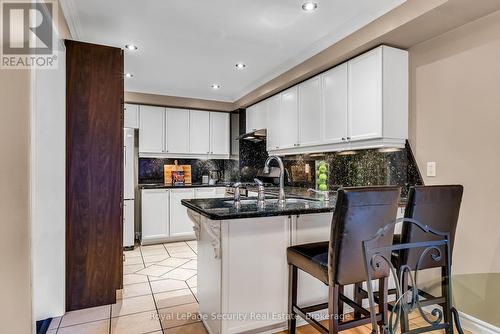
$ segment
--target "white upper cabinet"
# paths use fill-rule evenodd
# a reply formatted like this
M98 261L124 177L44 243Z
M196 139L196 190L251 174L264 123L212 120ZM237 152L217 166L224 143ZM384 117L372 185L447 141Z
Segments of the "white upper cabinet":
M256 130L265 129L267 126L267 110L266 101L262 101L246 109L246 132L251 132Z
M280 128L281 124L280 120L281 112L281 94L278 94L268 99L267 121L267 151L281 148L280 147Z
M298 115L299 139L298 144L302 146L309 146L321 144L322 135L321 134L321 78L317 76L298 85L299 99Z
M165 108L149 106L140 106L139 150L140 153L164 153L166 149L165 144Z
M353 59L348 62L348 80L349 84L348 93L348 138L351 142L374 139L394 140L393 139L403 140L408 138L408 52L403 50L385 46L381 46Z
M206 111L198 111L192 110L189 112L190 122L190 128L189 132L190 134L189 138L190 148L189 152L193 154L210 154L210 113Z
M138 129L139 127L139 107L138 105L130 104L125 104L124 107L124 127L127 128L131 128Z
M204 158L208 157L223 158L229 158L230 150L230 113L189 110L174 108L164 108L148 106L140 106L139 150L140 155L144 157L151 156L161 156L175 158Z
M382 87L383 80L382 77L382 48L377 48L349 61L348 64L349 99L348 104L348 140L359 140L379 138L382 137Z
M210 138L211 136L210 144L211 148L210 150L210 154L215 155L229 155L230 151L230 113L214 112L210 112Z
M281 103L280 114L279 137L280 149L283 149L295 147L298 145L298 92L297 85L281 93Z
M387 147L404 147L408 134L408 52L387 46L380 46L332 69L287 90L281 93L279 127L271 123L277 121L269 114L268 137L268 150L280 155L336 151L348 149L363 149ZM270 101L273 97L266 100Z
M171 154L176 153L184 153L189 152L189 111L182 109L166 108L166 141L167 153Z
M347 63L344 63L328 71L321 75L322 89L322 115L321 119L322 127L322 139L323 143L340 143L346 141L347 135L348 89Z

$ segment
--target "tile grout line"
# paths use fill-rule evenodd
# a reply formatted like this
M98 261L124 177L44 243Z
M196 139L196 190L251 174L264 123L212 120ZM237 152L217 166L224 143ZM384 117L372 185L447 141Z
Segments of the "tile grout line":
M158 318L159 323L162 334L164 334L163 326L161 321L160 316L158 309L158 308L151 284L151 282L149 276L150 275L146 275L149 286L151 294L155 307L156 314ZM142 247L141 250L141 255L143 259L144 265L144 267L146 267L143 254L142 251ZM169 254L164 245L163 244L163 248L167 251L167 255L169 255Z
M156 315L157 315L160 326L162 333L164 333L163 328L163 327L160 316L157 303L155 298L154 295L153 290L151 284L151 282L148 275L147 280L148 278L149 287L151 292L151 296L155 305Z

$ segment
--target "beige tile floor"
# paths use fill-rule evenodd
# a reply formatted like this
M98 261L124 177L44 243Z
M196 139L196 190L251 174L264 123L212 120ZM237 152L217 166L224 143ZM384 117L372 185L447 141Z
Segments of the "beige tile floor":
M136 334L149 333L153 334L172 333L183 333L190 334L207 333L198 318L189 315L196 315L198 310L197 293L196 265L197 257L196 252L197 248L196 241L189 241L147 246L141 246L132 251L125 251L124 274L123 278L124 286L121 297L116 304L69 312L63 316L52 320L48 334Z
M124 274L123 278L124 286L121 297L116 304L97 307L70 312L61 317L52 320L48 334L162 334L207 334L203 325L196 316L198 311L196 262L197 258L197 246L196 241L189 241L147 246L141 246L132 251L125 251ZM370 326L362 326L357 328L341 332L345 334L370 334ZM317 334L311 326L303 326L298 329L298 334ZM422 319L416 316L410 317L412 328L422 326Z

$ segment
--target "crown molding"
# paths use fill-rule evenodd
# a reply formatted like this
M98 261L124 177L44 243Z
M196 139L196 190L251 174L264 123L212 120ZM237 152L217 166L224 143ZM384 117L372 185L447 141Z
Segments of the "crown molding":
M82 36L81 26L79 18L76 7L75 0L60 0L59 2L61 6L62 11L68 25L72 38L76 40L81 40Z

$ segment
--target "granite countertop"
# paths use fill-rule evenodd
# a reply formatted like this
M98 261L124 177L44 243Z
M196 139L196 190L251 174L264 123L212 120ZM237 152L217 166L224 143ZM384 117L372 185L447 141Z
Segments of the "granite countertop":
M214 187L225 187L229 185L231 183L221 182L214 185L204 184L200 183L196 183L180 185L168 184L162 183L140 184L138 185L140 189L158 189L179 188L193 188Z
M279 187L268 187L266 190L266 206L260 209L255 203L256 197L241 198L242 207L238 208L234 207L232 198L196 199L186 199L181 201L184 206L212 220L224 220L246 218L252 218L306 214L330 212L334 212L336 200L336 192L331 192L329 201L324 201L322 195L314 193L308 192L306 188L289 187L285 187L286 199L305 199L309 201L299 202L293 201L288 203L283 207L278 206L276 199L278 194ZM406 198L401 198L398 206L403 207L406 205ZM257 188L247 186L246 188L251 191L256 191Z
M282 207L278 206L276 198L267 198L266 204L263 208L259 208L255 203L249 205L247 201L257 200L254 198L241 198L241 208L235 208L231 198L199 199L186 199L181 201L184 206L212 220L224 220L246 218L251 218L305 214L331 212L334 210L336 197L332 196L329 201L310 200L305 202L290 202ZM290 200L294 197L288 197Z

